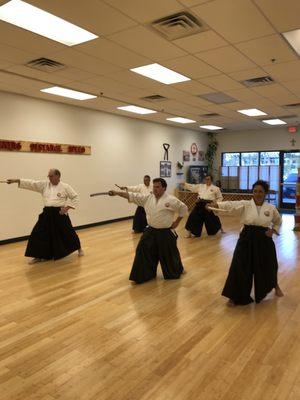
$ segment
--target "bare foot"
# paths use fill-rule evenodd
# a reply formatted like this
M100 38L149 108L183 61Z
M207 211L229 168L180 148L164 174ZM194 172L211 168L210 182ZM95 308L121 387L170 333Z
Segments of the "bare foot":
M82 249L79 249L78 252L78 257L80 257L84 256L84 253Z
M32 259L27 263L30 265L31 265L42 262L45 260L38 258L34 258Z
M233 300L229 299L227 303L225 304L229 307L234 307L235 306L235 302L234 304Z
M221 227L221 233L224 234L226 233Z
M283 297L284 295L284 294L278 285L275 287L275 295L278 297Z
M192 236L191 232L188 231L184 236L184 238L191 238Z

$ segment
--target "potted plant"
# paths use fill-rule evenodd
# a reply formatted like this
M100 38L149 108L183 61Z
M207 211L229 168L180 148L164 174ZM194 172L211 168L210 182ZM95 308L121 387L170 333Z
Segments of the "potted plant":
M207 162L208 166L208 171L211 175L213 172L213 165L214 161L218 146L218 142L216 138L217 134L213 132L208 132L207 135L209 139L208 147L205 156L205 158Z

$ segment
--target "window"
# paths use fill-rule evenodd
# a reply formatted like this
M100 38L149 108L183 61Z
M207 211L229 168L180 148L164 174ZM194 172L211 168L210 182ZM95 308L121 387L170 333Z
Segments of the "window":
M258 166L259 164L259 153L257 152L250 152L246 153L241 153L241 165L244 166Z
M239 166L240 164L240 153L223 153L223 160L222 165L225 166Z
M275 151L273 152L260 152L260 164L261 166L274 165L279 165L279 151Z

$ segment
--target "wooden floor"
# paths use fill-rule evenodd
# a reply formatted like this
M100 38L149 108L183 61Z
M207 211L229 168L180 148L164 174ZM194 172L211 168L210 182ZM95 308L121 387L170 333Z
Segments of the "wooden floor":
M23 257L25 242L0 246L1 265L0 272L0 398L4 400L108 400L276 400L300 400L300 266L299 233L292 232L293 216L285 215L281 237L275 238L280 266L279 278L285 297L275 299L272 292L262 304L231 308L225 307L226 300L220 296L238 234L238 221L227 216L222 219L226 234L185 240L180 229L179 247L187 273L180 280L164 281L159 273L157 280L141 285L133 285L127 280L139 236L131 234L131 222L127 221L85 230L79 233L86 255L80 259L74 254L60 261L28 266L28 260Z

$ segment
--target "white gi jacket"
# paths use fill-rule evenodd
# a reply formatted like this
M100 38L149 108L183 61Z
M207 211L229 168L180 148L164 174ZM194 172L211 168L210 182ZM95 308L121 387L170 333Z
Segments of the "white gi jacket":
M174 196L165 193L157 200L154 194L144 195L136 193L129 192L129 202L132 202L140 206L143 206L146 212L147 219L149 226L158 229L166 228L170 228L174 221L174 217L175 213L178 213L179 217L184 217L188 213L188 209L186 205Z
M139 193L143 195L147 195L151 193L152 193L153 188L151 184L148 186L142 183L135 186L126 186L129 193L130 192Z
M198 198L200 199L216 201L222 201L223 197L221 193L220 188L214 185L198 184L192 184L184 183L184 188L196 193L198 193Z
M265 227L269 228L273 228L277 233L281 225L282 220L280 215L277 209L274 205L267 203L263 203L262 207L257 207L253 199L252 200L230 201L218 202L218 204L220 211L225 210L233 213L235 212L241 214L241 223L244 225L252 225Z
M49 181L44 180L42 181L37 181L26 179L20 179L19 188L30 190L37 192L41 194L43 198L44 206L49 207L61 207L68 206L75 209L78 203L78 195L71 186L63 182L60 182L56 185L52 185Z

